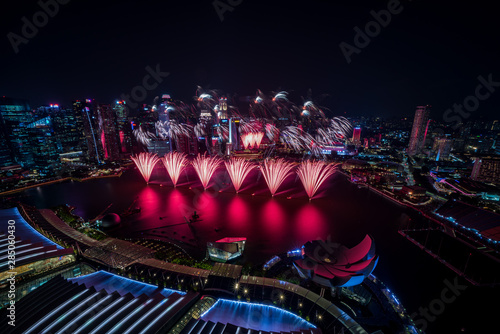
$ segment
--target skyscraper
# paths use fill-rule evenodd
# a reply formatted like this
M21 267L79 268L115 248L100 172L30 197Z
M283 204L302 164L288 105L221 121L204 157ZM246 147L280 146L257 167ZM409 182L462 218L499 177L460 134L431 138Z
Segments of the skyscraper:
M97 108L98 119L99 125L99 131L100 141L102 146L104 159L113 161L114 160L118 160L120 157L120 146L118 134L117 127L116 115L113 108L109 105L99 105Z
M53 123L50 115L44 114L40 114L41 117L26 126L29 136L29 149L31 152L33 159L32 169L36 171L40 176L45 177L54 175L59 170L60 166L59 154L57 140L53 127Z
M218 110L218 114L217 115L219 120L224 120L228 119L228 108L227 99L226 97L222 97L220 98L219 99Z
M240 119L236 117L231 117L229 123L229 143L231 147L230 148L231 151L240 149L240 143L241 139L240 138L240 129L239 131L240 123Z
M353 130L353 134L352 141L354 144L358 144L358 146L361 142L361 128L359 127L355 127Z
M100 139L98 119L94 104L90 98L85 100L78 100L73 102L73 108L77 117L77 121L82 123L84 138L82 138L86 143L86 147L84 147L84 155L90 160L100 163L102 159L102 147L100 144Z
M129 118L129 112L128 108L123 101L118 101L113 105L113 109L116 116L117 129L118 133L120 148L120 154L130 154L132 150L132 129L131 124Z
M16 99L5 97L0 97L0 165L5 166L15 163L19 164L24 167L28 167L33 165L33 158L32 153L29 149L30 145L29 134L26 126L33 121L33 114L27 101L20 99Z
M429 118L430 106L429 105L425 106L418 106L415 112L415 114L408 150L408 155L415 155L421 153L424 146L427 129Z
M500 157L496 156L488 156L484 157L475 157L473 169L471 174L471 178L478 181L489 182L496 184L500 184Z

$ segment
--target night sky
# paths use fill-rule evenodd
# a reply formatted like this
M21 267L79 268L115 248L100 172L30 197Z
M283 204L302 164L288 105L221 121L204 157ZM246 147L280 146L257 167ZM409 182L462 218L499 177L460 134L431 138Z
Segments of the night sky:
M369 11L387 9L389 1L278 1L222 0L218 2L239 4L224 12L222 22L211 0L193 1L72 0L59 7L59 12L42 25L35 36L18 45L19 53L15 53L8 36L10 32L22 36L23 16L33 23L33 15L42 9L36 1L5 1L1 13L0 95L29 99L31 105L57 103L68 105L74 99L93 98L102 103L108 103L131 91L134 86L141 85L148 65L170 73L156 89L149 92L144 103L152 103L154 96L169 92L175 99L191 102L197 86L225 91L230 95L255 95L257 88L266 93L283 89L291 92L292 99L298 103L311 91L314 102L330 109L332 115L346 115L393 116L412 115L417 105L428 104L433 106L432 118L441 119L444 111L474 93L480 75L500 82L499 43L500 22L494 2L483 1L469 2L419 0L402 0L398 8L399 13L391 15L391 22L380 30L358 54L353 54L349 65L339 46L342 41L354 46L355 26L364 30L367 23L374 20ZM475 114L495 118L499 111L500 91L481 103Z

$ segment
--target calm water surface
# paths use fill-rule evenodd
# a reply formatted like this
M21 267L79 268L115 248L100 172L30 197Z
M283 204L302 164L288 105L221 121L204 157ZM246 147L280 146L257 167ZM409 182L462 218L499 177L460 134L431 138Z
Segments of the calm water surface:
M367 233L374 237L380 259L374 274L385 282L397 296L410 313L418 311L419 307L428 307L432 300L438 298L445 287L444 280L454 281L456 274L440 264L397 233L398 226L409 218L420 219L417 214L367 189L351 184L343 175L338 173L329 178L312 201L308 200L299 180L294 174L287 178L273 199L270 194L259 172L254 170L245 181L239 194L236 194L224 169L216 173L207 191L203 191L201 184L191 168L181 176L177 188L173 188L164 168L156 168L148 186L136 170L129 170L119 178L98 179L85 182L68 182L27 190L19 195L20 200L40 208L45 208L61 204L69 204L76 207L75 213L87 219L92 219L101 213L108 205L113 204L108 212L122 213L136 200L134 205L142 208L141 212L125 218L119 228L112 231L112 235L123 237L141 237L174 240L196 247L203 252L207 241L214 241L224 237L247 237L244 260L254 263L264 262L275 254L299 247L309 240L329 238L350 247L361 241ZM477 333L472 327L494 323L495 308L487 306L486 302L493 296L499 297L499 289L468 287L453 304L447 305L443 313L430 323L427 333L464 333L460 330L465 327L465 333ZM183 222L196 210L201 220L190 227ZM182 224L172 227L162 228L173 224Z

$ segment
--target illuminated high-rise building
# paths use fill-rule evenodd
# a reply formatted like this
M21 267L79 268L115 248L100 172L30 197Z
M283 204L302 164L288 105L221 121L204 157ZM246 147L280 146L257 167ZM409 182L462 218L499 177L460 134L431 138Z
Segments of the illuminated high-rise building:
M102 163L102 146L100 142L99 121L96 109L95 102L94 104L90 98L85 100L78 100L73 102L73 109L76 115L77 121L82 123L83 133L83 138L86 143L86 147L84 147L84 156L91 161Z
M113 108L109 105L99 105L97 109L99 128L100 143L101 143L103 152L103 156L105 160L118 160L120 157L120 145L117 127L116 115Z
M26 126L27 131L29 135L29 149L32 155L33 163L30 167L40 176L45 177L54 175L58 170L60 166L58 143L57 144L58 139L54 131L52 119L50 115L46 114L40 114L41 118L34 121Z
M229 139L228 143L230 146L230 150L238 150L241 148L240 145L241 140L240 137L240 129L239 131L240 124L240 120L239 118L231 117L229 123Z
M32 152L29 150L30 144L29 134L26 126L33 121L33 114L27 101L20 99L16 99L5 97L0 97L0 166L6 166L14 164L18 164L24 167L32 166L34 162Z
M493 183L496 184L500 184L500 157L496 156L487 156L483 157L476 157L474 163L473 169L470 177L474 180Z
M221 97L220 99L219 97L218 113L217 115L219 120L226 120L229 118L228 115L228 109L227 98L225 97Z
M120 150L121 155L126 155L131 153L132 149L132 130L131 123L129 117L129 110L124 101L116 101L112 106L114 113L116 117L116 125L118 134Z
M73 109L60 107L58 104L52 104L49 106L44 106L37 109L38 113L44 113L50 116L55 136L57 140L58 150L61 153L71 153L82 152L83 148L86 144L85 138L83 132L83 124Z
M430 106L418 106L415 112L415 114L408 150L408 155L415 155L421 153L424 146L427 130L429 118Z
M361 128L359 127L355 127L353 130L353 134L352 141L354 144L360 144L361 142Z

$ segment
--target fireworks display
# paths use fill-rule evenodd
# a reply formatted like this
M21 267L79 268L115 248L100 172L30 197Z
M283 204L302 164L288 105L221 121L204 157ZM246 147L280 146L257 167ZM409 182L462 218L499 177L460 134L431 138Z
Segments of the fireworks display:
M157 137L152 133L148 131L144 131L141 126L133 130L133 134L137 141L143 145L144 146L148 146L150 143L152 138L153 138Z
M175 187L180 175L189 163L188 162L186 154L177 152L169 152L161 159Z
M141 152L143 153L140 153L136 156L131 156L131 158L134 162L141 173L145 181L148 183L152 172L156 164L160 159L156 154Z
M326 118L325 112L331 110L318 104L324 99L325 95L313 97L311 90L301 97L301 103L297 104L292 100L296 93L291 94L280 88L267 94L258 89L254 96L229 96L218 90L197 87L192 105L179 101L154 99L154 112L159 115L164 112L168 113L168 117L155 122L145 121L134 127L133 133L138 143L145 149L157 151L167 144L172 152L161 158L175 187L182 172L188 164L187 154L206 153L195 158L192 164L206 190L214 172L222 162L220 158L210 156L226 154L238 156L251 155L253 159L268 159L274 157L278 160L267 160L260 162L260 169L273 196L294 167L285 160L277 158L289 155L310 159L327 159L327 155L334 151L342 155L352 154L349 148L353 128L349 120L342 116ZM321 185L332 173L333 167L321 162L304 162L297 172L309 197L313 197ZM232 159L224 162L237 193L251 169L259 165L236 159ZM150 176L154 159L138 156L133 158L147 182ZM239 137L242 148L253 151L240 152L229 142ZM242 112L233 106L237 101L248 103L248 112ZM151 145L154 139L159 145ZM261 145L263 139L267 145Z
M269 123L267 123L265 127L266 135L270 141L274 142L275 140L276 142L279 137L280 130L273 124Z
M302 162L298 168L297 173L303 185L305 190L309 197L311 200L315 194L328 177L334 173L335 165L327 164L322 161L311 161L307 160Z
M280 141L288 147L292 149L296 152L307 151L313 151L315 148L315 140L310 134L295 126L286 126L280 134Z
M241 119L240 124L240 131L242 135L246 134L251 133L261 132L263 128L263 124L260 120L252 119Z
M258 133L248 133L241 136L243 143L245 149L252 148L259 148L264 135L263 131Z
M185 124L179 124L176 120L164 121L166 122L156 121L155 125L157 132L162 139L170 138L176 140L181 136L185 136L189 137L193 130L193 126Z
M274 101L278 101L282 100L284 101L288 101L287 95L289 94L285 91L280 91L271 99Z
M222 160L216 156L211 157L206 155L202 155L198 154L198 156L193 160L192 164L204 188L207 189L208 185L213 174L220 164Z
M276 160L264 160L260 165L261 171L272 195L273 197L285 178L290 175L293 168L293 164L281 158Z
M238 193L241 186L243 182L251 170L257 167L252 163L245 159L237 158L232 158L229 160L224 162L234 187L237 193Z

